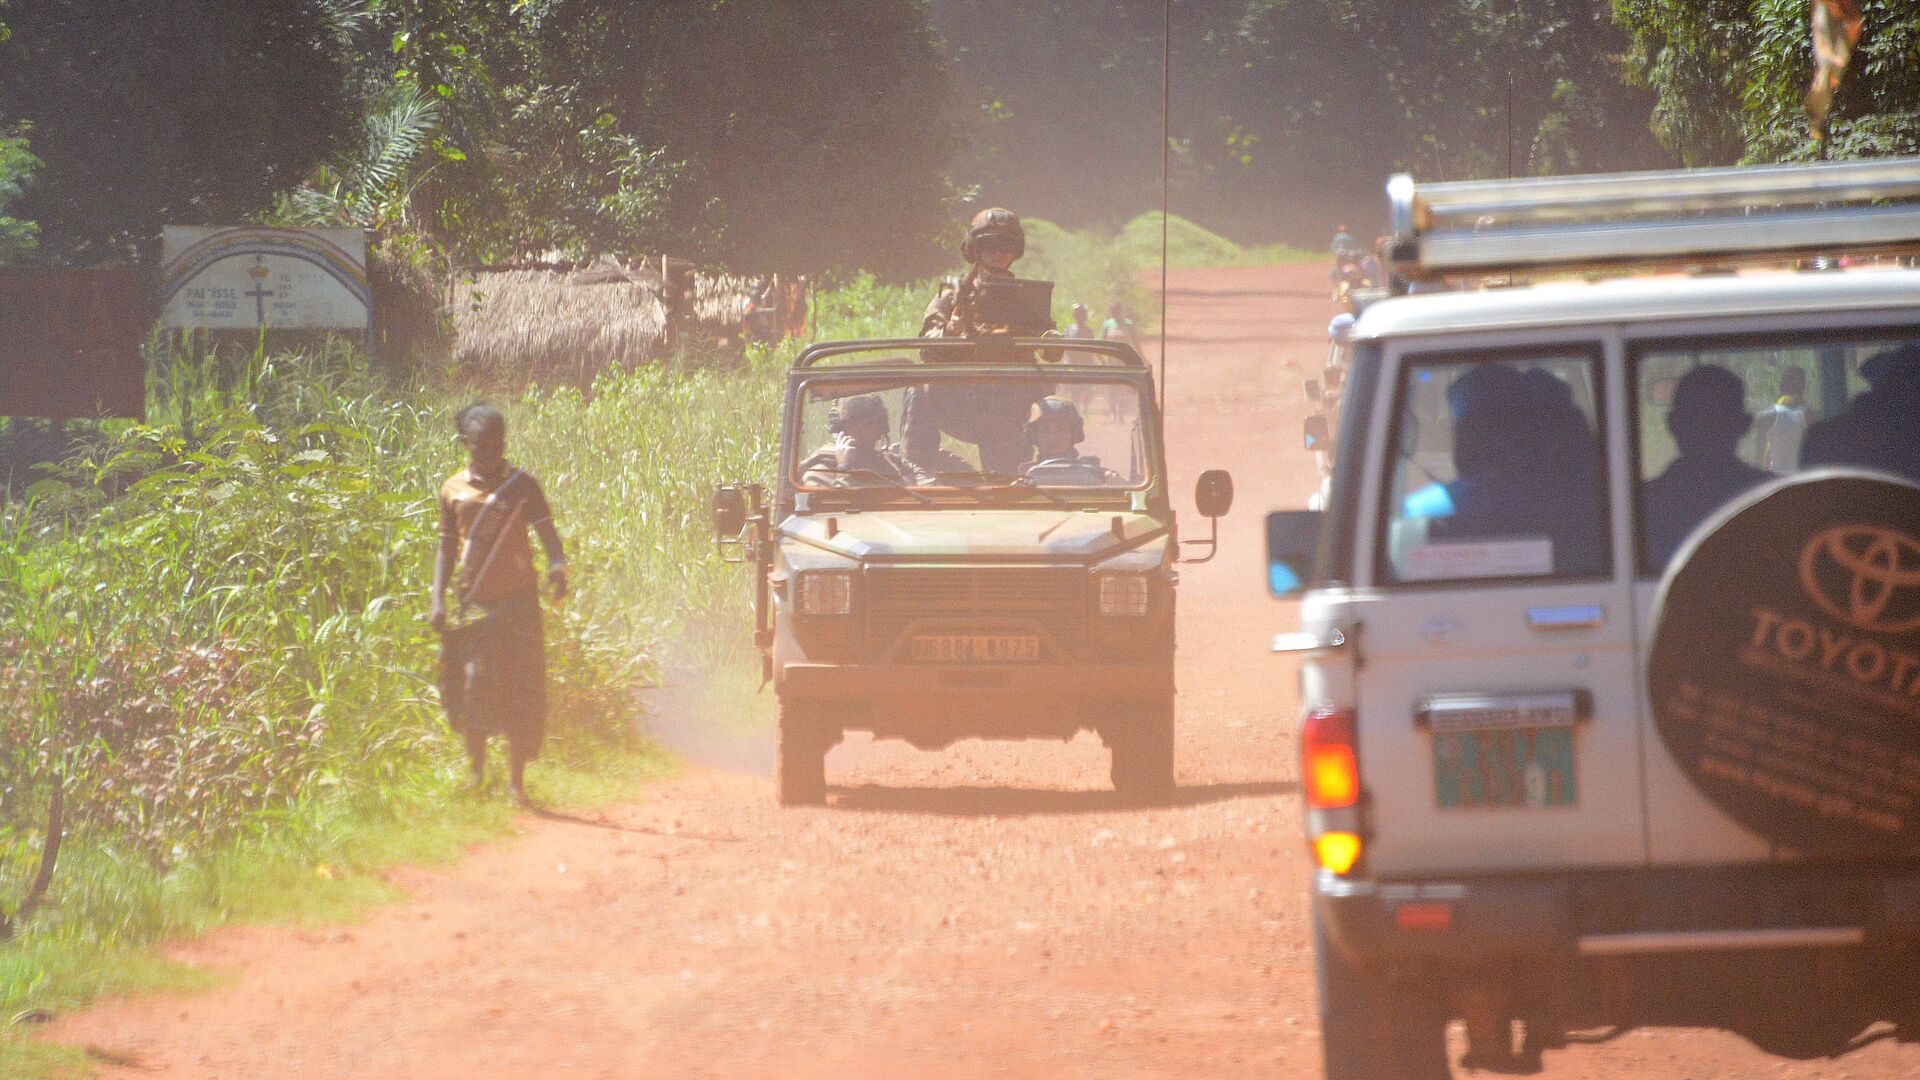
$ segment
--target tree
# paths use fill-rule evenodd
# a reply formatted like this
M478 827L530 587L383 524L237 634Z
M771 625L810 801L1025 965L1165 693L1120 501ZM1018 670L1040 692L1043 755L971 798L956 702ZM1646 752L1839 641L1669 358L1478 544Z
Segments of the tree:
M705 226L684 237L692 252L725 262L775 271L920 274L942 264L935 247L952 230L945 171L959 140L948 114L948 69L924 4L915 0L813 0L805 5L766 0L688 3L669 0L556 0L552 27L566 44L558 55L569 69L591 72L588 87L606 91L621 132L685 165L675 206L683 219L699 214Z
M336 7L313 0L165 0L135 5L103 4L83 0L36 0L7 8L11 39L0 44L0 115L30 122L35 151L46 167L20 202L20 211L39 223L47 254L70 261L118 258L156 242L164 224L235 222L265 207L275 191L293 184L324 156L350 120L341 93L346 72L337 44Z
M1596 0L1242 0L1238 3L1176 4L1173 13L1173 197L1180 212L1239 234L1322 239L1335 221L1377 222L1383 208L1382 183L1396 169L1438 179L1499 175L1511 167L1518 174L1652 167L1671 162L1645 129L1653 95L1620 80L1619 55L1629 40ZM939 26L953 44L972 102L993 102L961 167L988 189L1031 195L1034 209L1072 225L1126 218L1158 200L1162 4L1157 0L1038 0L1013 11L991 0L935 0Z
M1808 160L1822 156L1861 157L1920 152L1920 10L1904 0L1864 0L1865 29L1835 101L1825 148L1812 138L1802 105L1814 68L1806 0L1613 0L1613 19L1630 33L1629 69L1632 77L1655 92L1654 131L1691 165Z

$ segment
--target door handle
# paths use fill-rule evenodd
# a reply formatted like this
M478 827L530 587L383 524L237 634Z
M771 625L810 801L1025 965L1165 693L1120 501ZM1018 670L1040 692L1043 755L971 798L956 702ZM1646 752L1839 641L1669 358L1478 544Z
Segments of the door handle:
M1595 628L1603 626L1607 620L1604 606L1595 604L1554 607L1538 607L1528 609L1527 615L1528 623L1533 629L1542 631Z

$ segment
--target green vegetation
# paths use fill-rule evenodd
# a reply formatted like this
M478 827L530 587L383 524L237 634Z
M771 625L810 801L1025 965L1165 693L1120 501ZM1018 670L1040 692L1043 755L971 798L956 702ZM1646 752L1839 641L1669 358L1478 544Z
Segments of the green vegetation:
M508 825L504 802L465 794L463 761L430 692L435 641L422 620L434 533L437 481L460 464L449 417L473 390L425 383L396 388L373 381L352 353L169 364L154 382L150 424L107 423L0 515L0 904L12 910L39 862L53 776L65 778L67 834L47 903L0 951L0 1015L70 1007L100 992L179 983L180 974L139 956L152 941L234 920L332 918L387 894L366 872L397 860L444 858ZM568 541L577 592L548 616L553 709L548 755L528 775L536 800L567 804L613 800L663 765L643 741L640 694L666 665L742 663L744 576L712 559L707 510L714 483L769 475L784 358L758 351L737 364L608 371L588 386L531 387L497 400L510 416L514 457L546 482ZM866 286L865 298L884 308L906 293ZM0 1037L0 1055L26 1053Z
M1612 0L1615 19L1631 31L1632 47L1627 56L1629 74L1657 94L1652 127L1689 165L1814 159L1823 151L1811 137L1802 103L1812 76L1807 3L1781 0ZM1865 29L1833 106L1825 155L1840 158L1920 153L1920 64L1920 10L1905 0L1862 0Z
M0 131L0 267L22 261L31 255L37 246L38 225L9 216L6 212L10 204L19 199L41 163L32 155L26 138Z

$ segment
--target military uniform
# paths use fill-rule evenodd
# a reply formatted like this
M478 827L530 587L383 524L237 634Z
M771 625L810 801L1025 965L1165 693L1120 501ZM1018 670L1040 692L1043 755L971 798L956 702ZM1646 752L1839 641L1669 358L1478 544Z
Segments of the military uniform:
M1023 430L1029 407L1047 393L1045 386L1017 385L940 385L909 389L903 410L902 433L905 455L914 465L933 471L971 471L972 465L942 447L943 434L978 447L980 470L1016 476L1032 454ZM921 337L1039 336L1053 330L1051 323L1027 325L981 323L975 308L983 281L1016 279L1012 271L982 262L983 248L995 244L1003 254L1009 244L1013 251L1011 262L1024 252L1024 232L1017 215L995 207L975 215L961 248L971 265L966 275L955 284L941 289L923 314Z

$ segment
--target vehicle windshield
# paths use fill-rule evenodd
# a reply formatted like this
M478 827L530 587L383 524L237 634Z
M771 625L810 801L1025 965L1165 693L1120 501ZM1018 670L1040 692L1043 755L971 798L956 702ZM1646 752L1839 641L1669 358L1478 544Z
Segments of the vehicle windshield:
M1144 488L1152 479L1151 447L1142 420L1142 397L1132 384L1097 370L1023 370L1004 375L916 372L854 376L845 370L808 381L801 389L798 433L789 459L790 479L802 490L899 488L912 492L1025 492L1056 497Z

